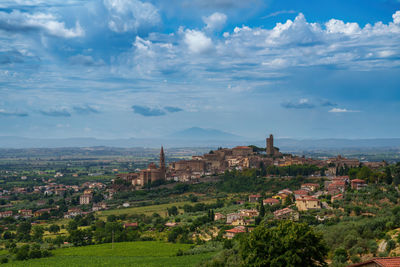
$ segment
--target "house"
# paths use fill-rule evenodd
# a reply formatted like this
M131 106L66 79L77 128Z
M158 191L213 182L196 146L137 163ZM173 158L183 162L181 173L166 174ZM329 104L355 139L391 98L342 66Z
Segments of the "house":
M259 194L252 194L254 195L249 195L249 202L250 202L254 203L259 201L262 196Z
M227 214L226 218L226 222L227 224L231 224L232 222L237 220L241 218L241 215L238 213L229 213L231 214Z
M37 217L38 217L46 213L50 213L52 209L50 208L46 209L41 209L34 212L34 216Z
M346 182L344 181L335 181L331 183L330 183L327 188L328 193L332 195L344 192L346 187Z
M358 179L354 179L352 180L351 181L351 188L355 190L358 190L366 186L366 182L364 180Z
M283 208L285 209L281 209L274 212L274 218L279 220L283 220L288 219L296 221L299 219L299 213L290 208Z
M296 190L292 193L294 193L295 199L297 199L303 197L308 196L309 192L307 190L301 189L300 190Z
M22 209L17 212L23 217L32 217L32 210L30 210Z
M214 216L214 221L222 220L225 219L225 215L221 213L215 213Z
M297 207L299 211L305 211L313 209L319 209L321 208L320 203L320 201L314 197L303 197L296 199L296 207Z
M138 227L138 223L136 222L132 222L134 223L126 223L122 226L126 229L131 228L129 229L136 228Z
M102 202L103 203L94 203L92 207L92 211L98 211L100 210L107 209L107 205L106 204Z
M173 222L168 222L164 224L166 227L176 227L178 224L179 223Z
M259 215L259 213L256 209L252 209L248 210L249 209L245 209L243 210L239 210L240 216L245 217L255 217Z
M275 205L280 204L280 203L279 199L272 198L268 198L263 200L263 205L268 205L272 206Z
M227 239L231 239L238 235L239 234L247 232L245 231L245 227L241 226L237 226L239 227L236 227L232 229L226 230L226 232L225 236Z
M319 189L319 184L313 183L306 183L301 185L301 189L313 191L317 191L315 190Z
M84 194L80 196L80 205L85 205L90 204L90 203L92 200L92 195L90 194Z
M0 218L10 217L14 214L13 213L12 211L3 211L5 212L0 212Z
M338 200L342 200L344 198L343 194L338 194L331 197L331 202L337 201Z
M72 218L83 214L81 209L77 208L72 208L68 210L69 211L64 214L64 218Z
M393 267L400 266L400 257L386 257L382 258L377 258L373 259L363 262L355 264L350 265L347 267Z
M278 194L273 196L273 198L278 199L284 200L291 194L282 193L278 193Z

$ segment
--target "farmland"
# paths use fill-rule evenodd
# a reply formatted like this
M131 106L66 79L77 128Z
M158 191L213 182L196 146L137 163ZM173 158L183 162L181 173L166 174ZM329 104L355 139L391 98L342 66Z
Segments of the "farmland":
M5 266L94 266L194 266L203 260L211 257L215 254L209 253L186 256L176 256L176 253L180 250L184 251L190 249L190 245L186 244L175 244L151 241L140 241L136 242L129 242L115 243L113 249L111 244L105 244L82 247L75 247L59 249L53 251L54 256L47 258L16 262L16 261L3 265Z

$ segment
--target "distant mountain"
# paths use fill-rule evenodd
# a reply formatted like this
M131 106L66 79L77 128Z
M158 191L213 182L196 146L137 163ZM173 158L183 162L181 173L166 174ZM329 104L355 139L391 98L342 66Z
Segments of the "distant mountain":
M193 127L162 138L140 138L118 139L77 138L53 139L47 139L6 136L0 136L0 148L56 148L79 147L94 147L98 146L122 148L144 147L151 148L158 148L162 145L169 147L181 148L184 147L233 147L239 145L256 145L261 147L265 147L265 140L247 140L240 136L218 130ZM301 139L276 138L274 144L275 146L280 148L283 152L288 151L292 152L299 151L307 151L324 149L327 150L334 150L351 148L370 149L378 148L393 149L400 149L400 138L362 139L309 139L299 140Z
M243 137L233 134L218 130L214 129L206 129L197 127L193 127L180 131L176 132L173 134L166 137L169 139L176 139L197 140L224 140L224 141L228 140L233 141L231 140L239 141L244 139Z

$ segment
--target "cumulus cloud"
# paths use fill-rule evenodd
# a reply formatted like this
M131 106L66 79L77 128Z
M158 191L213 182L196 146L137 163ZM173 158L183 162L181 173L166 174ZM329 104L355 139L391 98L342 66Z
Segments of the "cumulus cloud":
M164 110L157 108L152 108L145 106L137 105L133 105L132 108L133 112L140 115L148 117L161 116L166 115L166 113Z
M225 24L227 19L227 17L225 14L218 12L216 12L211 15L207 17L204 17L202 18L204 22L206 25L206 29L213 30L221 30Z
M70 117L71 115L69 111L65 109L52 109L48 110L42 110L38 111L43 115L45 116L56 117Z
M73 109L75 112L82 115L95 114L99 113L99 110L97 108L87 105L82 105L78 106L74 106Z
M109 15L108 26L111 30L118 33L133 32L137 32L141 28L146 28L155 26L159 24L161 20L158 10L153 4L147 2L143 2L136 0L104 0L103 3L107 10Z
M75 24L75 28L67 28L64 22L60 22L56 16L52 14L46 13L35 13L31 14L26 12L21 12L17 10L14 10L10 13L4 12L0 12L0 30L8 31L13 32L21 32L40 31L47 35L65 38L73 38L85 36L85 32L78 21Z
M184 110L178 107L168 106L163 107L165 108L154 108L146 106L140 105L133 105L132 108L133 112L140 115L148 117L163 116L168 114L166 113L174 113L179 112Z
M329 112L334 113L349 113L358 112L360 111L353 110L349 110L345 108L331 108L333 109L329 110Z
M185 32L184 37L184 41L190 51L194 53L203 53L208 52L213 49L213 44L211 38L207 37L204 32L200 31L187 29Z
M308 100L309 99L303 98L296 102L287 102L281 103L281 106L288 109L310 109L315 108L315 105Z
M4 109L0 109L0 116L4 116L9 117L13 116L16 117L27 117L28 115L28 113L15 111L9 111Z

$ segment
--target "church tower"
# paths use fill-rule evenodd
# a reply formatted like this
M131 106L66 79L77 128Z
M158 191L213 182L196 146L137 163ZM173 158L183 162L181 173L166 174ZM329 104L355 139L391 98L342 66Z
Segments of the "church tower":
M160 163L159 167L161 172L161 179L165 179L166 177L166 171L165 156L163 148L163 146L161 147L160 156Z
M266 139L266 151L267 155L272 156L274 156L275 153L274 148L273 140L273 136L274 135L270 134L270 137Z

